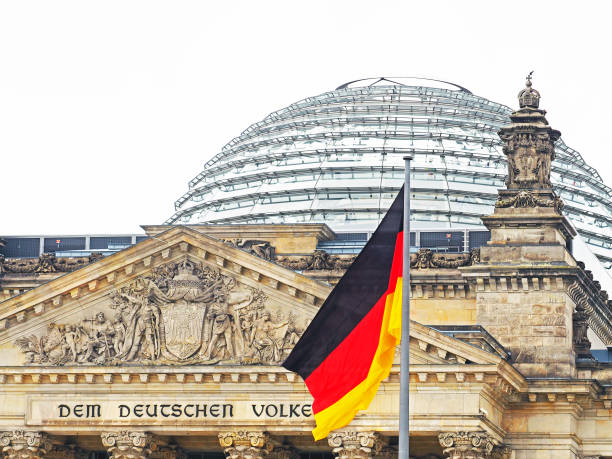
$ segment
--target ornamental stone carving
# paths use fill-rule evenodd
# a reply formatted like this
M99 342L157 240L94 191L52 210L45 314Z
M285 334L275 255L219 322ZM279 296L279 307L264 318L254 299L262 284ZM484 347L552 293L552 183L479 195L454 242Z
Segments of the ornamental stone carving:
M111 293L106 309L95 313L78 323L66 324L51 323L43 337L32 336L19 338L15 343L26 356L26 363L50 365L116 365L133 362L152 365L237 363L252 364L276 364L283 361L306 328L305 319L297 317L293 312L283 313L280 309L272 310L267 304L267 297L261 290L240 287L235 278L221 274L216 268L201 265L186 258L180 262L162 266Z
M551 165L555 155L554 144L560 137L560 132L551 128L545 117L546 111L538 109L540 94L532 88L531 73L527 76L526 87L519 94L519 110L514 112L510 117L512 122L510 126L500 129L499 136L504 143L503 150L507 157L508 167L508 174L506 185L509 190L530 189L551 189L550 175Z
M8 431L0 432L0 446L6 459L42 459L47 453L51 451L52 446L46 433L35 431L13 430L15 431Z
M259 240L237 239L223 239L223 242L232 247L238 248L263 259L269 261L273 261L275 257L275 247L271 245L268 241Z
M541 199L539 198L531 192L527 191L520 191L516 195L506 199L499 197L494 206L498 208L516 207L514 208L539 207L551 207L560 213L564 206L563 200L555 195L552 199Z
M377 455L383 445L380 435L376 432L339 431L331 433L328 437L328 443L333 448L332 451L337 458L342 459L370 459Z
M234 459L262 459L268 456L273 447L267 433L258 431L231 431L227 432L222 432L218 434L220 444L224 449L227 458Z
M410 260L411 268L416 269L453 269L464 266L469 266L480 262L480 249L478 248L473 249L468 253L459 253L455 254L441 253L435 253L430 249L424 248L420 248L417 253L410 254Z
M20 258L6 258L0 254L0 274L7 273L31 273L40 274L64 272L70 272L80 268L103 258L102 254L98 252L94 252L88 257L65 257L57 258L54 253L43 253L38 259Z
M444 455L451 459L482 459L489 457L494 448L494 444L486 433L482 432L445 432L438 435L439 442L444 449Z
M140 431L120 431L116 432L105 432L101 433L102 444L108 451L110 459L146 459L150 457L152 451L157 450L157 438L153 435L149 433Z
M325 251L321 250L315 250L312 255L305 257L278 257L275 261L283 266L293 270L306 271L335 270L345 270L353 263L357 256L345 256L331 255Z

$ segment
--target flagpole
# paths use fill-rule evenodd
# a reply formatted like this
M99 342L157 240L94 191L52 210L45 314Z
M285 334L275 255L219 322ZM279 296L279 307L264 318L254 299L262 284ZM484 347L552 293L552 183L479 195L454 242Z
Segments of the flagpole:
M399 444L398 459L409 459L409 355L410 341L409 337L410 327L410 164L413 157L407 156L403 158L405 162L404 205L403 220L403 253L402 308L402 319L401 340L400 349L401 353L400 362L400 405L399 428Z

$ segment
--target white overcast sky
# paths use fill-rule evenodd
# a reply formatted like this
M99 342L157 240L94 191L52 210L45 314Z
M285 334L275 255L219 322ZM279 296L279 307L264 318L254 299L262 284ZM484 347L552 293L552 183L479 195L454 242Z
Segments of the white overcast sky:
M160 224L173 213L173 202L187 190L187 182L200 172L204 162L253 122L302 98L328 91L347 81L365 77L415 75L457 82L476 94L513 107L527 71L535 70L534 85L542 94L541 106L549 111L548 121L612 187L612 115L610 2L510 1L305 1L83 1L44 1L0 1L0 235L140 232L139 224Z

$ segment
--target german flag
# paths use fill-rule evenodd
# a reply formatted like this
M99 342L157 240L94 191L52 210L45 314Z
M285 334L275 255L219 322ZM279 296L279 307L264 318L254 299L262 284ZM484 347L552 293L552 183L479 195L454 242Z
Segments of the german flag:
M359 410L367 409L374 397L382 380L389 375L394 356L395 347L400 343L401 327L403 225L403 186L386 215L369 241L326 300L282 366L302 377L314 399L313 408L316 426L312 433L316 441L325 437L332 431L349 424Z

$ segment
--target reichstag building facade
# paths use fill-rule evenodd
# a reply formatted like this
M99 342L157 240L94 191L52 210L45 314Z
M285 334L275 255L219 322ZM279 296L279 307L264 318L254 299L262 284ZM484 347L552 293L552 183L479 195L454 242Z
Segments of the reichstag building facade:
M475 96L466 89L445 83L379 79L357 81L275 112L246 130L206 164L176 205L176 213L164 224L143 226L144 235L2 235L0 242L0 450L4 459L368 459L397 457L399 421L399 355L368 409L359 413L350 424L315 443L312 398L300 377L280 366L366 242L402 183L404 154L414 155L412 178L411 323L410 334L410 388L410 454L414 459L612 459L612 282L608 271L612 256L612 203L609 189L577 153L562 142L560 132L549 125L529 76L514 110Z

